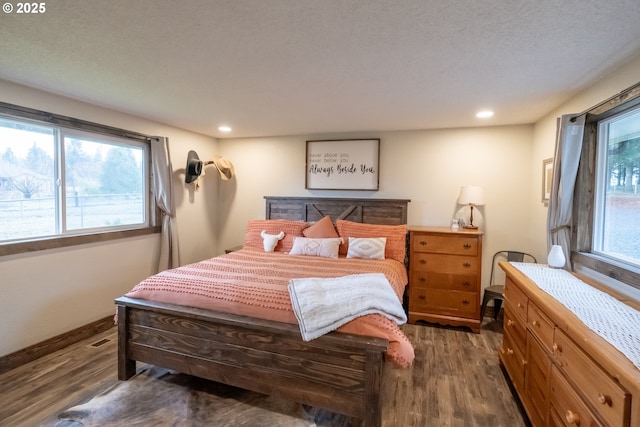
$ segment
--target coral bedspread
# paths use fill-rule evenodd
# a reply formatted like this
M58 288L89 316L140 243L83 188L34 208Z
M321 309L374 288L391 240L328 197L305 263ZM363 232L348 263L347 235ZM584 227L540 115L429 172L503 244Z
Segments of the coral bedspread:
M318 277L326 278L373 272L384 273L401 302L407 280L406 268L397 261L389 259L381 260L341 258L337 259L292 255L277 252L267 253L250 250L240 250L231 253L159 273L146 279L134 287L126 296L220 311L293 324L297 324L287 287L291 278ZM393 362L404 367L410 366L414 358L414 351L410 342L395 322L379 314L371 314L359 317L340 327L337 331L384 338L390 341L386 356Z

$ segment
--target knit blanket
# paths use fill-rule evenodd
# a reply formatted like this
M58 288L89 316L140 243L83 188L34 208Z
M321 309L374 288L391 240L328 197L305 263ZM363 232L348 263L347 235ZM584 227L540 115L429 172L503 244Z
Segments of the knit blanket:
M385 275L380 273L364 273L332 278L299 278L290 280L288 287L293 310L298 321L302 337L306 341L310 341L336 329L348 322L358 317L369 314L379 314L385 316L399 325L406 323L407 317L399 300Z

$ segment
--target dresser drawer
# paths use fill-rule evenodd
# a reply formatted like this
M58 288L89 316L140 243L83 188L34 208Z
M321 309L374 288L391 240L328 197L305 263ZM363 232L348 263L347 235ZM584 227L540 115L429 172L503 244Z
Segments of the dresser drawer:
M524 352L525 348L527 333L525 323L513 315L511 307L507 304L505 307L503 324L504 326L504 331L509 333L513 340L515 345L519 347L520 350Z
M418 270L411 272L411 282L410 286L423 288L438 289L444 289L460 291L469 291L474 292L478 290L478 283L477 276L473 275L461 275L445 273L439 273Z
M528 299L526 295L513 283L509 277L507 277L505 288L504 298L508 305L510 305L513 310L513 314L518 317L525 323L527 319L527 307Z
M552 322L533 302L529 301L527 311L527 324L529 328L538 338L548 352L552 351L554 335L554 325Z
M473 292L465 292L430 289L414 288L410 290L410 311L426 312L464 317L472 317L476 315L479 309L479 303L477 293Z
M599 427L603 426L596 418L582 401L566 380L554 365L551 370L550 393L551 409L556 411L566 426L576 427L578 426Z
M414 259L411 260L411 270L418 271L441 272L445 271L450 274L469 275L476 275L480 270L480 261L478 257L456 256L440 254L420 253L412 253Z
M554 337L553 356L560 367L582 392L585 398L602 418L610 425L616 427L626 426L625 420L629 418L630 404L630 395L607 374L569 338L561 330L556 328Z
M474 237L454 236L450 235L446 236L419 234L413 234L412 249L415 252L422 252L463 255L476 256L478 253L478 239Z
M517 391L521 394L524 390L524 374L526 361L523 352L513 343L513 338L509 332L505 330L503 337L503 343L499 350L499 355Z

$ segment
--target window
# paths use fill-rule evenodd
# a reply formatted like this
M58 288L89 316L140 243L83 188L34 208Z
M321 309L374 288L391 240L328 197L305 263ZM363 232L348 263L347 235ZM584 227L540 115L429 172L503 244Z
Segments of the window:
M148 142L141 138L129 138L51 124L22 117L4 114L0 116L0 244L4 245L29 241L148 228L151 222L149 179L150 147ZM60 116L62 121L81 122Z
M630 111L615 115L598 123L596 183L594 214L594 227L592 252L629 264L640 266L640 190L639 186L640 162L640 108L635 108Z
M571 259L574 264L585 267L623 283L640 289L640 102L640 83L592 108L586 115L584 139L573 202L572 254Z

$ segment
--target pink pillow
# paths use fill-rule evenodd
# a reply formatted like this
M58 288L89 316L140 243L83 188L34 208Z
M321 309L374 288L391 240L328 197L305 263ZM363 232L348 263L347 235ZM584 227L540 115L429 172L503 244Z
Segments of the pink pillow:
M250 220L247 226L243 248L244 249L264 251L263 240L260 233L264 230L269 234L277 234L282 231L285 233L284 238L278 242L274 250L276 252L289 252L293 245L293 241L294 237L303 237L302 231L306 228L308 224L302 221L281 220Z
M339 238L338 234L335 229L330 217L331 216L324 216L323 218L304 230L303 229L303 233L305 237L314 238Z
M365 238L380 237L386 237L385 258L394 259L404 264L406 248L406 241L407 227L405 224L396 226L372 224L366 224L343 220L336 220L336 227L340 237L342 237L345 243L340 246L340 255L346 255L348 251L348 245L349 237Z

